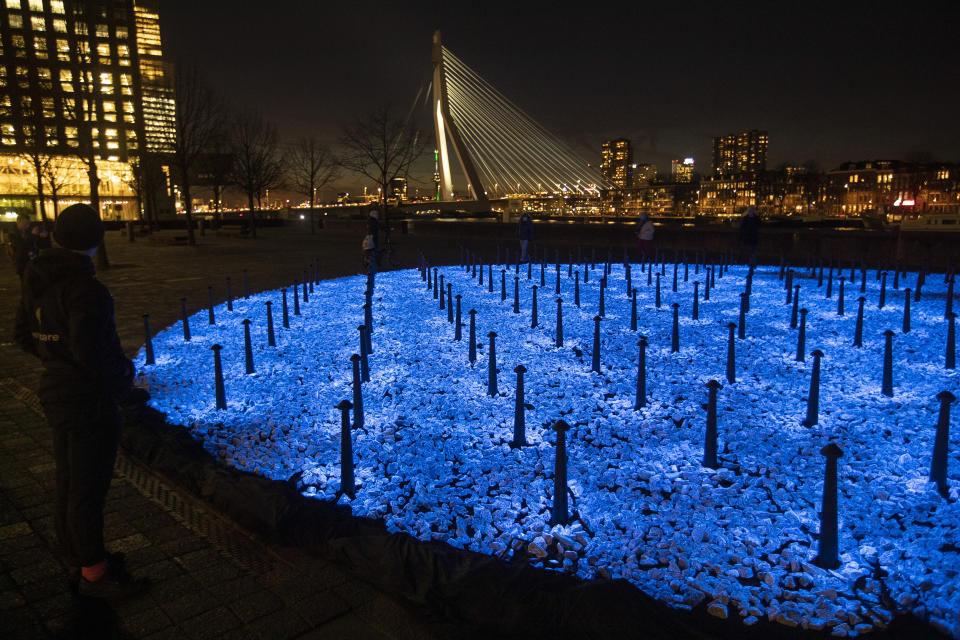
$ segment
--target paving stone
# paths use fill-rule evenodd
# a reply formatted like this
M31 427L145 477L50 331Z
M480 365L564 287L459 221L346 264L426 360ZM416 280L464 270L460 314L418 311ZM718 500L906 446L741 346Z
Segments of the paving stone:
M278 597L269 591L260 590L243 596L233 602L229 606L239 619L246 623L283 608L286 604ZM306 614L309 607L298 608L309 621L311 619Z
M125 618L122 624L123 629L132 634L137 638L141 638L170 627L172 623L168 615L159 607L154 607Z
M203 613L193 618L184 621L179 625L191 638L202 639L219 637L224 635L240 626L241 621L229 608L222 606Z
M353 607L334 590L330 589L311 594L298 603L297 607L303 617L314 626L318 626L350 612Z
M105 544L111 551L128 553L132 551L146 547L151 546L151 542L141 533L137 533L121 538L111 540Z

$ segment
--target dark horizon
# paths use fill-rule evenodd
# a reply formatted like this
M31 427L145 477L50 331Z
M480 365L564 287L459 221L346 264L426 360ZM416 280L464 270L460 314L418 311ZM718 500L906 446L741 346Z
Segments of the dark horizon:
M345 6L294 4L268 13L261 6L215 1L187 4L167 1L160 5L165 55L177 64L195 64L234 107L258 109L277 126L284 141L310 133L332 142L349 119L386 100L404 113L431 78L430 45L433 31L440 28L446 46L538 122L576 149L587 161L598 162L601 140L620 137L632 139L636 162L651 162L668 174L671 158L693 156L698 174L710 173L711 138L748 129L767 130L770 138L768 167L812 161L823 171L847 161L926 158L960 162L960 123L954 112L960 100L960 84L951 81L960 61L952 28L960 17L960 7L942 1L896 10L873 4L804 12L777 5L736 13L710 5L581 14L563 13L555 7L467 7L424 3L402 10L370 1ZM342 184L361 184L352 176L343 177ZM432 120L422 118L432 137Z

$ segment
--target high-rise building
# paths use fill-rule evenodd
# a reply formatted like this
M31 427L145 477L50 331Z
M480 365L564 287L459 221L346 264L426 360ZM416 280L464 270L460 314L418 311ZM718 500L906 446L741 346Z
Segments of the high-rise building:
M716 176L723 177L747 173L754 174L765 170L768 144L768 135L766 131L750 130L735 134L713 138L713 171Z
M640 163L633 166L633 174L635 178L635 182L640 183L641 187L649 184L656 180L658 175L657 167L653 164Z
M633 166L632 155L632 146L630 140L623 138L603 141L601 151L601 173L619 189L628 189L632 187Z
M388 191L388 199L396 200L398 204L401 203L407 199L407 178L403 177L398 177L390 180Z
M693 181L694 173L694 158L688 157L681 159L673 159L671 162L671 173L674 182L689 182Z
M36 212L37 175L35 158L59 165L60 178L51 177L44 186L46 198L58 196L64 205L89 198L89 186L81 157L85 149L95 154L101 185L99 191L104 218L136 216L130 162L145 151L170 152L175 139L173 95L170 66L162 58L156 0L4 0L0 31L0 204L6 212Z

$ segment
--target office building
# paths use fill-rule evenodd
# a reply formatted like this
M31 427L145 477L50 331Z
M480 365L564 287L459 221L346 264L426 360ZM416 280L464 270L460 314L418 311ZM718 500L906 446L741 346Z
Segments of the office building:
M674 182L683 183L692 182L694 177L694 158L688 157L681 159L675 159L671 161L671 174Z
M43 164L45 214L52 218L56 210L77 201L89 201L89 184L82 156L95 156L100 182L101 213L105 219L132 218L137 216L131 164L145 151L170 152L175 139L174 108L171 68L162 58L157 0L5 0L0 29L0 204L6 217L22 212L39 215L37 165Z
M633 166L631 142L623 137L618 139L603 141L601 149L601 173L619 189L628 189L632 187Z
M714 175L721 178L742 174L754 174L762 172L766 169L767 152L769 139L766 131L751 130L735 134L713 138L713 167Z

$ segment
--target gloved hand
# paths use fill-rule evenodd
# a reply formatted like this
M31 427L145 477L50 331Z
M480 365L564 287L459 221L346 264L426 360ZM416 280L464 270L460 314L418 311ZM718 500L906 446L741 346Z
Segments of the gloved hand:
M120 403L126 405L134 405L143 404L150 400L151 395L144 389L134 386L120 399Z

